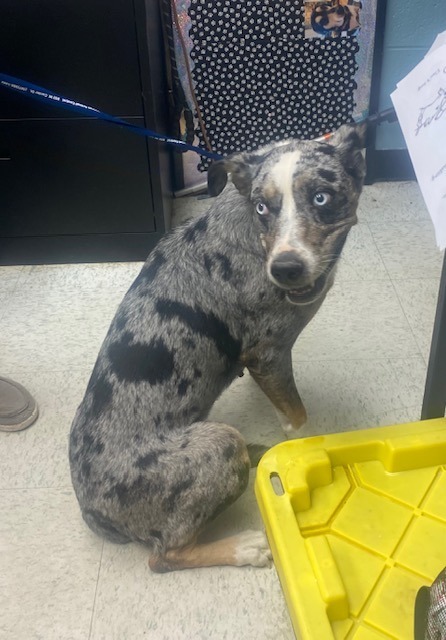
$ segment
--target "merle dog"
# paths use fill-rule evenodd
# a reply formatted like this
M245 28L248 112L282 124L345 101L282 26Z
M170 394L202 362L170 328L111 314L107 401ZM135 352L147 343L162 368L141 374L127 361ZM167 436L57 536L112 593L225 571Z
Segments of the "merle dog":
M73 484L85 521L94 531L115 542L139 541L149 548L151 569L161 571L221 564L264 566L271 556L263 532L248 532L208 544L197 544L197 536L212 518L240 496L247 486L250 463L246 443L235 427L206 420L215 399L246 368L277 409L287 431L294 432L307 418L292 375L291 351L294 341L320 307L333 281L337 262L350 228L357 222L356 209L364 178L363 127L348 124L340 128L329 142L287 140L251 153L238 154L214 165L209 173L210 192L220 193L207 213L163 237L120 304L99 354L84 397L72 425L69 451ZM228 172L232 182L224 189Z

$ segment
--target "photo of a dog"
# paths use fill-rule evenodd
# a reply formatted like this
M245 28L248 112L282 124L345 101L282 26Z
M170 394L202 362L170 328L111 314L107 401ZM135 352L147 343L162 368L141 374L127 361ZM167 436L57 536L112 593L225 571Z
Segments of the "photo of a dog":
M362 7L362 2L355 0L305 0L304 7L304 26L306 39L321 38L334 38L352 36L358 36L361 27L360 18L360 11Z
M83 399L71 427L69 453L72 480L83 518L93 531L116 543L139 542L148 547L150 568L159 572L214 565L267 566L271 557L265 534L253 530L215 542L199 545L196 539L211 520L246 490L250 465L249 450L241 434L234 426L207 421L207 415L219 395L246 368L276 408L286 432L293 436L306 419L306 413L295 384L291 362L291 349L300 333L320 308L334 280L336 267L350 228L357 222L356 211L365 173L363 154L365 131L364 125L343 125L328 142L285 140L251 152L236 154L212 165L209 171L209 192L215 197L208 212L167 234L153 251L119 307L102 346Z

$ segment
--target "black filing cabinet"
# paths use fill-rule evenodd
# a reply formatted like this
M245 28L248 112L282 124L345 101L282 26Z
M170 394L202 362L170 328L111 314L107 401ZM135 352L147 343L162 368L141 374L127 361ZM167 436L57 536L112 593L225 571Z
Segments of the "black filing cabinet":
M0 87L0 264L134 260L144 259L169 224L169 156L166 148L117 126L41 104ZM166 128L167 105L161 25L157 0L6 0L2 0L0 8L0 68L2 72L31 82L139 125L162 131Z

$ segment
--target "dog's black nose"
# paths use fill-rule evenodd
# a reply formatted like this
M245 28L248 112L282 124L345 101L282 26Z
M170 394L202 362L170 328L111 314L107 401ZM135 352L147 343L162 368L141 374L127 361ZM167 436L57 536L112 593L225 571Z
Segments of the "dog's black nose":
M303 262L292 252L285 252L277 257L272 263L270 268L271 274L276 281L281 284L291 286L296 284L303 275L305 267Z

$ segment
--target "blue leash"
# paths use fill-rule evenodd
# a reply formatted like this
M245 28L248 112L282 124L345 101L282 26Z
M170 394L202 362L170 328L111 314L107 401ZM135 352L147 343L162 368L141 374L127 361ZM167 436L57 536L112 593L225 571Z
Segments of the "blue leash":
M25 96L53 106L60 107L82 115L95 118L116 124L126 128L130 131L142 136L163 142L171 146L175 146L183 151L193 151L201 155L214 160L218 160L223 159L221 155L169 137L149 129L138 126L130 123L94 108L59 95L46 89L20 79L4 74L0 73L0 86L18 93Z
M221 160L223 156L155 132L155 131L135 125L94 108L56 94L46 89L25 81L0 73L0 86L47 104L60 107L82 115L99 119L119 125L139 135L160 141L185 151L193 151L202 156L215 160ZM396 121L396 111L391 108L364 118L368 123L379 124L384 121L391 122ZM329 139L333 134L328 133L315 140L320 141Z

